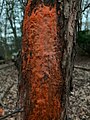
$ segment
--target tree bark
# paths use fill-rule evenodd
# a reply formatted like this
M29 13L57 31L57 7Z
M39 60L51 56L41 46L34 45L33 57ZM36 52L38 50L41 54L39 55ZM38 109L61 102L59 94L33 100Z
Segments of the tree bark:
M29 0L26 7L25 12L23 24L23 31L22 52L22 63L21 67L22 79L19 85L20 97L20 103L24 108L24 113L22 116L23 120L65 120L66 118L68 103L68 99L70 86L70 82L72 74L73 64L73 50L75 42L76 36L76 20L77 16L78 6L79 5L78 0L72 0L56 1L55 2L51 0L50 3L46 2L45 3L40 1L41 0L32 0L34 1Z

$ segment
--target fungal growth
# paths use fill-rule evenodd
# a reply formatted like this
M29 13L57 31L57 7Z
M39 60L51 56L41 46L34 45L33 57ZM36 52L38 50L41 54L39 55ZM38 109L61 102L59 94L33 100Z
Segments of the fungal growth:
M25 113L24 114L24 120L60 120L61 113L63 108L62 107L62 102L61 98L63 93L63 83L64 85L61 69L61 61L62 53L60 50L60 42L57 33L57 18L56 9L56 5L53 1L53 5L49 3L48 4L48 0L41 2L43 1L37 0L32 0L34 1L29 0L25 10L25 15L23 23L23 32L22 51L22 70L21 68L22 74L22 80L19 87L21 98L20 98L23 103Z

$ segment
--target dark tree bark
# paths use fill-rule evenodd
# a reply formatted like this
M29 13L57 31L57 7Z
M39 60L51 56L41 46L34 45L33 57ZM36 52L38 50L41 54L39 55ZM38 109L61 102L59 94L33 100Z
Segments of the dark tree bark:
M77 0L70 0L58 1L60 0L55 1L51 0L49 3L45 1L43 2L40 0L32 0L34 1L29 0L26 7L25 12L23 24L23 31L22 52L22 56L21 54L22 60L21 71L22 79L20 82L19 86L20 98L20 103L24 108L24 114L22 115L22 119L25 120L64 120L66 119L68 103L68 99L70 90L70 82L72 75L73 68L74 54L73 54L76 37L76 26L77 16L79 5L79 1Z

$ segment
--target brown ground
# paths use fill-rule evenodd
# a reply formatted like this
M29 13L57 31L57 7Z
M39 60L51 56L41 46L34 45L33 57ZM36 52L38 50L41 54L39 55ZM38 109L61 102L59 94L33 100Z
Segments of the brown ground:
M75 66L73 74L73 91L71 93L69 100L70 100L69 113L69 118L72 118L69 120L90 120L90 57L86 55L86 56L78 54L80 55L76 56ZM86 69L83 69L84 68Z
M69 115L69 120L90 120L90 70L86 70L89 69L90 69L90 57L86 56L77 56L76 63L75 61L75 66L79 66L79 68L74 68L73 77L73 86L74 88L72 92L71 91L70 99L69 112L68 111ZM11 112L16 110L16 105L18 97L17 98L17 93L18 77L18 73L15 67L15 66L8 67L4 69L1 69L1 68L6 65L0 65L0 103L4 105L4 107L3 107L5 112L3 116L3 117ZM21 120L18 118L19 119L15 119L17 115L16 113L14 117L13 115L7 118L6 120ZM82 69L83 67L87 69L84 70ZM5 118L3 119L5 120ZM1 117L0 119L1 120Z

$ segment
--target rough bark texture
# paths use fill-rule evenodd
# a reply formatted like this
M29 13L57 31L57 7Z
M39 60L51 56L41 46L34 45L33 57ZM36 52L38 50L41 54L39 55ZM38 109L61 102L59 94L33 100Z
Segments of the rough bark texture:
M49 3L41 4L41 1L33 0L34 1L29 0L25 10L25 15L23 23L23 31L22 52L22 70L21 68L22 76L22 80L20 83L19 89L20 93L20 101L22 105L23 103L24 109L23 120L65 120L66 118L66 108L68 104L69 86L70 81L72 72L73 65L72 63L73 59L72 55L74 43L75 25L75 21L77 13L76 7L78 2L74 0L72 0L69 2L66 0L62 2Z
M65 86L66 90L65 91L66 95L65 104L66 108L65 106L66 111L65 109L66 113L64 113L66 114L62 113L65 117L65 114L68 115L67 109L69 104L69 100L68 98L70 91L71 88L72 90L72 75L74 62L75 54L76 37L77 28L78 16L78 11L80 10L79 5L80 7L81 0L77 1L79 0L64 0L64 47L63 52L62 67L63 75L65 82ZM63 116L62 120L64 118Z

